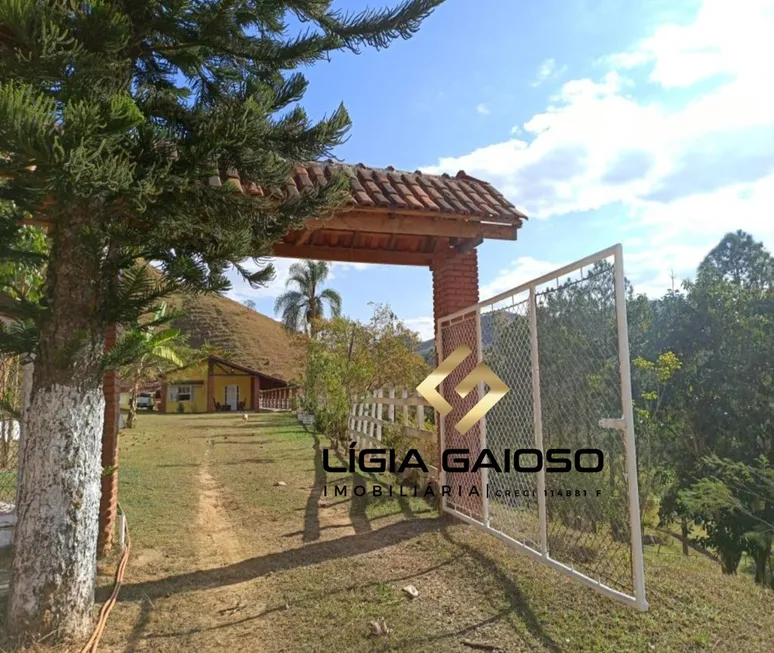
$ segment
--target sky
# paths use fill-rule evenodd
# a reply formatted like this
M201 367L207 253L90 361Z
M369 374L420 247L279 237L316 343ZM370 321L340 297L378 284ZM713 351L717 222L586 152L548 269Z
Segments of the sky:
M481 300L618 242L623 244L626 275L637 291L658 297L680 280L691 277L702 258L728 232L743 228L774 250L774 82L770 68L774 55L774 0L446 0L425 23L413 39L359 55L341 53L304 71L311 84L303 104L312 116L320 117L344 102L354 123L348 141L334 153L344 162L454 175L459 169L491 183L529 216L516 241L485 241L478 249ZM433 334L431 276L427 268L333 263L329 284L343 295L343 313L363 321L372 315L372 303L388 304L405 323L428 339ZM259 311L272 317L274 300L284 290L290 259L276 259L277 277L269 286L255 291L236 281L231 297L254 300ZM359 0L339 1L340 8L358 10L366 5Z

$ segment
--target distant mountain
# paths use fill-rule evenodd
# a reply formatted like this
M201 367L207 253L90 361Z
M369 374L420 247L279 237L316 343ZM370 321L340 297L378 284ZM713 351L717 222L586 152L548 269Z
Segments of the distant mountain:
M494 344L497 333L502 331L505 325L517 317L504 311L500 311L494 314L485 312L482 316L482 343L483 347L488 347ZM415 351L419 354L431 365L435 365L435 339L430 339L420 343L417 347ZM495 320L497 320L497 326L495 326Z

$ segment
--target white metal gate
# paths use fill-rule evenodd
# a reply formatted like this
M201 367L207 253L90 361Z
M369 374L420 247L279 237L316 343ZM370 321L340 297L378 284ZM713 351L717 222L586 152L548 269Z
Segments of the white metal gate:
M642 610L648 609L645 594L622 249L619 244L437 321L437 347L442 362L462 344L472 351L438 387L452 409L440 416L442 449L470 449L469 460L473 462L484 447L492 451L503 471L485 467L477 472L442 472L442 484L449 492L442 500L444 510L479 527L558 570L603 593ZM482 380L476 389L459 385L481 362L506 384L510 390L478 423L462 435L455 426L489 389ZM574 457L578 449L601 449L605 462L600 472L578 472ZM572 466L568 473L547 473L545 452L552 449L566 449ZM518 456L523 469L540 469L536 472L504 471L504 450L509 448L511 464L515 450L533 449ZM600 456L584 452L579 456L583 468L593 468ZM537 451L542 452L545 463L539 468Z

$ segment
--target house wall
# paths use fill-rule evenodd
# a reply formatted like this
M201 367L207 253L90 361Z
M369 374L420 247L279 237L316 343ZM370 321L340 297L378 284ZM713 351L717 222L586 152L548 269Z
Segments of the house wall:
M166 405L162 402L162 410L168 413L176 413L178 409L178 404L182 404L185 413L202 413L207 412L207 363L170 373L166 377ZM184 385L191 381L198 383L191 384L193 398L189 401L179 401L173 398L177 385Z
M214 376L209 376L210 364L206 362L198 366L190 367L168 374L162 383L162 400L160 404L160 412L177 413L178 403L182 403L185 413L203 413L215 411L215 402L224 405L226 386L235 385L239 386L239 401L245 401L245 410L254 410L257 405L258 390L276 387L285 387L284 382L252 375L234 370L233 374L222 374L215 368ZM173 396L176 385L186 385L188 381L197 383L192 385L193 397L191 401L178 402Z
M244 375L222 376L216 376L212 377L214 396L214 400L218 402L222 405L225 403L225 389L227 385L237 385L239 388L239 401L245 401L245 410L252 410L251 383L251 376L246 374Z

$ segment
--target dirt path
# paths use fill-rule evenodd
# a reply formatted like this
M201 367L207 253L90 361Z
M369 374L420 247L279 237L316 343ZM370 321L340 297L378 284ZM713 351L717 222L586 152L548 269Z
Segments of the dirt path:
M199 560L200 568L206 569L216 566L223 566L236 563L247 557L240 542L239 537L232 525L228 516L219 490L210 472L209 457L207 456L200 469L198 480L199 484L199 504L197 518L198 525L196 541L197 556Z

